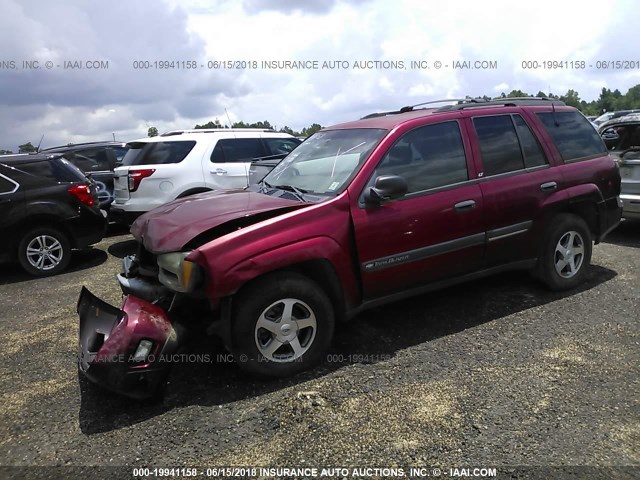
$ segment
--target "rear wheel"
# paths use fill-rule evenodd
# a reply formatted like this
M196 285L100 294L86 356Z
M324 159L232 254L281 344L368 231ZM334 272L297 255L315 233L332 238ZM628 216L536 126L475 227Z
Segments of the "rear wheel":
M584 281L590 263L592 251L592 240L590 231L585 221L576 215L564 214L554 218L548 230L543 246L543 251L540 259L538 275L553 290L563 290L573 288L580 284Z
M65 234L59 230L51 227L39 227L26 232L22 237L18 246L18 259L23 269L28 273L35 276L43 276L54 275L65 269L69 263L71 254L71 249L69 241Z
M307 369L320 362L332 339L334 328L334 312L330 301L320 286L306 277L295 273L280 273L271 275L257 281L242 291L234 302L235 306L231 329L233 353L239 366L243 369L262 376L277 377L285 377Z

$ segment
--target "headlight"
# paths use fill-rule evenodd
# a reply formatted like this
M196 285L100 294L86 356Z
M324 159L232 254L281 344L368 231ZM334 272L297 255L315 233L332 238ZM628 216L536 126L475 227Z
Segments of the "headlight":
M202 269L196 264L184 259L192 252L174 252L157 256L157 263L159 267L159 281L164 285L176 292L184 293L194 291L200 283L203 277Z

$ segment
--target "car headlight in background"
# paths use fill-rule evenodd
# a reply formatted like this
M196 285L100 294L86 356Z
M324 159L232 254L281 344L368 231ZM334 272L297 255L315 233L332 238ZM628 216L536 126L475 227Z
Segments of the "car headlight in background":
M159 267L159 281L164 285L174 291L182 293L193 292L199 285L203 278L203 273L201 268L196 264L184 259L192 252L175 252L159 255L157 258L157 263Z

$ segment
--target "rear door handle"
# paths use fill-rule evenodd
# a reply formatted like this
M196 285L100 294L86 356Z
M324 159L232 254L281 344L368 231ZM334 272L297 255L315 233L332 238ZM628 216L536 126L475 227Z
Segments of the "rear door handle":
M220 175L226 175L228 172L225 170L221 168L218 168L214 170L210 170L210 173Z
M556 190L558 186L556 182L552 181L553 182L547 182L540 185L540 189L543 191L549 191Z
M476 202L473 200L467 200L455 204L454 207L456 210L461 211L469 210L475 208Z

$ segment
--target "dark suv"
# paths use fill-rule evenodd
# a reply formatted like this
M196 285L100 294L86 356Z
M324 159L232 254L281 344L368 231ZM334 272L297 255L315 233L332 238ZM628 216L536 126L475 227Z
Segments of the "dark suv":
M380 304L515 268L530 272L553 290L570 289L585 281L594 242L598 243L621 221L620 172L594 128L580 112L557 101L529 98L463 102L438 108L406 108L323 129L301 144L256 185L243 190L206 193L174 201L145 214L130 229L139 245L137 254L126 259L119 281L126 296L122 310L109 306L83 289L79 302L81 353L81 369L88 377L112 389L133 396L149 395L161 383L172 351L177 347L182 331L194 328L195 307L204 308L209 331L218 333L243 369L263 376L286 376L320 362L339 322Z
M52 275L63 270L70 263L71 249L85 247L100 241L103 237L106 229L106 219L98 206L97 189L80 170L59 155L30 154L0 157L0 259L5 260L17 260L28 274L39 276Z
M128 149L127 143L111 141L95 142L72 144L40 150L42 153L49 154L57 153L61 155L77 167L93 180L98 188L98 200L101 208L108 212L114 197L114 169L121 164Z

